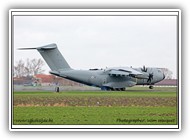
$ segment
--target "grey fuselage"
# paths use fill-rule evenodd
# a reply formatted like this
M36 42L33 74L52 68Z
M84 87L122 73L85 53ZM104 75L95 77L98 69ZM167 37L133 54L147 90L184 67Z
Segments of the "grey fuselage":
M73 70L67 70L61 71L57 73L49 72L51 73L58 76L71 80L77 82L91 86L93 86L103 88L105 87L114 89L119 88L131 87L135 85L150 85L149 81L148 83L147 80L148 79L137 78L130 76L110 76L108 71L106 69L86 70L75 70L71 69ZM152 85L164 79L164 75L160 69L156 68L146 68L149 69L145 72L142 72L140 68L133 68L138 71L139 71L144 74L147 75L147 73L148 72L151 73L149 72L153 73L154 76L151 82Z

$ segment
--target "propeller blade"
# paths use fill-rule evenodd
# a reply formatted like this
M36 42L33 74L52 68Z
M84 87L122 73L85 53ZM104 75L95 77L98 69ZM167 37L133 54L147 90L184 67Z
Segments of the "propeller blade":
M153 79L153 73L149 73L149 77L147 81L147 83L151 84L151 82Z
M142 69L141 67L141 71L146 72L147 72L147 69L144 65Z

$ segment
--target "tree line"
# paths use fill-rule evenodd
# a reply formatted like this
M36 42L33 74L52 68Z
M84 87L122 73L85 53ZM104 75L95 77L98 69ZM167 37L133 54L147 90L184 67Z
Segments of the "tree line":
M44 63L45 62L41 59L26 59L25 61L21 59L22 60L17 61L15 65L14 66L13 71L14 77L24 77L31 76L42 73L46 70L43 69Z

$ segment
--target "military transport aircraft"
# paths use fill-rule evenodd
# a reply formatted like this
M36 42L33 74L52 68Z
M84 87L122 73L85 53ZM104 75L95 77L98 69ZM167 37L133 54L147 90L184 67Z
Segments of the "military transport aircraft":
M42 56L50 68L51 69L50 73L57 76L77 82L91 86L99 87L103 90L113 90L124 91L127 87L131 87L135 85L149 85L149 88L152 89L154 84L163 80L165 77L164 73L158 68L150 68L143 66L143 68L121 67L117 67L102 69L77 70L72 69L66 61L58 49L56 44L51 44L40 47L34 48L20 48L20 50L33 49L37 49L38 51Z

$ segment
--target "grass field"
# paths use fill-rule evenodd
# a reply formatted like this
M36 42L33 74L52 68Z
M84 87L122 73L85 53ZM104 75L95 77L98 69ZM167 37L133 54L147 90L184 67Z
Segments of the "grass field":
M176 88L156 88L153 90L149 90L143 87L139 88L135 87L137 88L132 88L124 92L114 91L115 92L101 91L66 91L58 93L48 92L13 92L13 116L14 124L177 124L177 101Z

